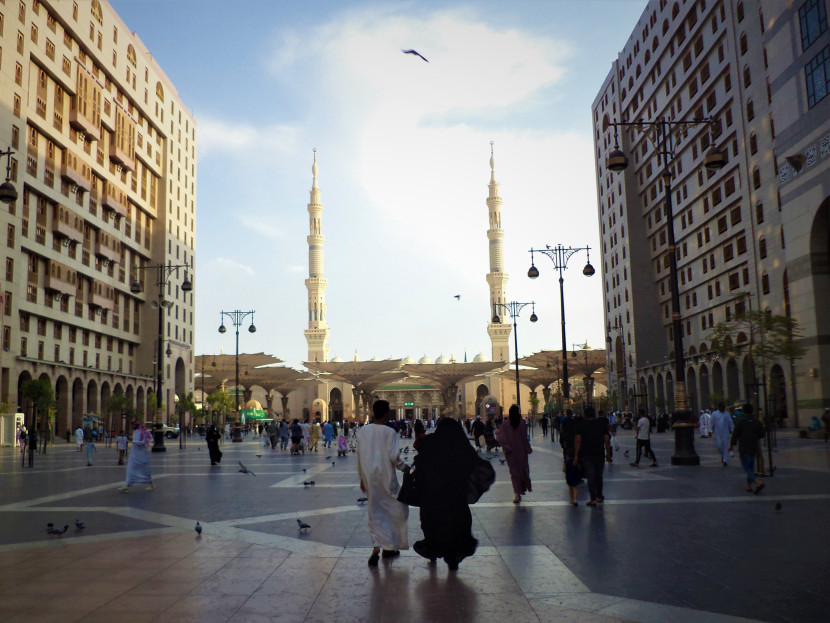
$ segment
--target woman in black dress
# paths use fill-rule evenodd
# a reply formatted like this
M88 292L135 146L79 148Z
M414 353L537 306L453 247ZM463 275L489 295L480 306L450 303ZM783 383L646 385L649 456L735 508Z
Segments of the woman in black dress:
M215 465L221 462L222 453L219 449L219 440L221 439L221 435L215 424L211 424L208 429L206 435L206 440L209 452L211 463L211 465Z

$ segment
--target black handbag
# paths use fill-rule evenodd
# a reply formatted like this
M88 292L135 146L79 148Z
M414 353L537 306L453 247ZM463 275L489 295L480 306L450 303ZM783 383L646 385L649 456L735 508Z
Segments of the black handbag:
M495 471L490 462L477 456L468 481L467 490L467 504L475 504L480 498L490 487L496 479Z
M409 506L420 507L420 501L418 493L416 490L415 472L411 470L410 471L404 472L402 481L397 498L398 501Z

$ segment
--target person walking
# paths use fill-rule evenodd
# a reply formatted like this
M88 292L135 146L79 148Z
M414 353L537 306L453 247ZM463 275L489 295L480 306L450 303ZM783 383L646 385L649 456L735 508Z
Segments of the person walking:
M133 450L130 454L127 466L126 484L118 489L120 493L128 493L132 484L147 484L146 490L151 491L156 488L152 481L150 465L150 444L153 439L152 434L134 417L130 422L133 430L133 436L132 440Z
M709 430L710 416L708 412L704 410L701 410L699 418L699 434L701 438L705 438L709 436Z
M480 415L477 415L475 420L471 426L472 436L477 450L480 451L481 449L481 444L480 439L485 433L485 426L482 420Z
M547 415L543 414L540 419L540 423L543 435L543 439L547 437L548 428L549 422Z
M298 419L295 418L290 427L290 433L292 445L291 452L292 455L296 455L300 454L300 446L303 435L303 431Z
M572 410L568 409L560 418L559 433L559 442L563 452L563 457L567 455L568 451L574 449L577 421L573 414Z
M120 430L118 435L116 438L116 445L119 457L118 461L118 465L124 465L124 459L126 455L128 441L128 437L125 435L123 430Z
M735 426L730 439L729 450L730 452L737 443L742 467L746 474L746 492L753 492L752 484L755 484L754 494L758 494L764 489L765 485L755 474L754 469L755 460L759 445L759 441L764 435L764 426L755 416L752 404L746 404L743 408L743 416Z
M650 437L651 421L646 415L644 409L638 409L639 418L635 426L636 434L636 456L635 461L630 463L631 466L638 467L640 462L641 454L652 460L651 467L657 467L658 463L656 457L651 448Z
M373 550L368 562L369 566L377 566L381 552L384 558L399 556L401 549L408 549L407 526L409 507L397 500L399 485L395 470L408 471L410 467L401 460L398 445L398 437L394 429L386 425L390 415L389 401L377 400L373 405L373 422L361 428L357 435L358 472L361 490L368 496L368 525L373 546Z
M85 437L85 432L82 426L79 425L74 434L75 438L76 447L78 452L81 452Z
M221 439L221 435L218 428L215 424L211 424L208 429L205 437L209 453L209 457L212 465L216 465L220 463L222 458L222 453L219 447L219 442Z
M733 432L733 423L731 415L726 411L725 402L720 402L717 409L710 415L709 427L710 433L721 456L722 463L723 467L727 467L730 456L729 444L730 436Z
M585 503L589 506L596 506L604 501L603 488L603 474L605 460L611 458L610 436L606 418L597 418L593 406L585 406L582 419L577 423L574 439L574 460L577 465L581 465L586 479L591 500Z
M532 486L530 477L528 456L532 451L527 435L527 426L521 416L517 405L512 405L509 409L509 418L503 422L496 433L496 437L503 450L509 469L514 494L513 503L517 504L521 501L521 497L532 490Z
M334 437L334 428L330 422L326 421L322 427L323 437L324 442L323 443L324 448L331 448Z
M321 435L321 428L319 423L316 420L310 424L310 438L309 447L310 451L318 452L318 445Z
M87 466L93 466L93 455L96 450L95 443L91 437L90 439L85 442L86 448Z
M279 425L278 430L280 449L283 450L287 449L291 435L290 430L288 423L284 420L282 420Z
M444 417L439 420L434 433L416 439L418 453L414 463L415 489L420 501L420 523L425 538L414 543L413 548L419 555L433 562L442 557L451 570L456 570L463 559L473 555L479 542L472 535L472 519L467 499L470 476L476 462L480 460L477 453L472 447L460 423L452 418Z

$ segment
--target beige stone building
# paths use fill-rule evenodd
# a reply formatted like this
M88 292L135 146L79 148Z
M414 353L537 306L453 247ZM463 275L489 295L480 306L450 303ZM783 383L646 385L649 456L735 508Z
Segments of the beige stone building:
M709 407L714 397L722 396L729 402L747 399L754 390L749 356L719 359L711 346L711 327L730 318L744 306L793 317L802 328L806 357L795 361L775 361L757 375L766 378L770 410L792 425L803 424L830 402L830 311L825 294L830 286L830 81L830 38L827 0L650 0L601 87L592 107L606 319L609 330L609 383L627 404L647 402L651 412L672 408L674 365L663 173L653 134L612 124L619 121L712 119L715 123L676 127L670 167L687 391L692 410ZM727 153L727 165L715 173L704 168L705 153L713 145ZM628 155L629 167L619 174L607 169L606 158L616 148Z
M26 410L20 387L29 379L47 379L54 388L58 406L54 428L59 436L76 426L84 414L100 414L110 395L122 391L135 407L146 410L148 392L154 389L160 365L164 411L171 413L177 395L193 390L193 294L181 289L194 263L196 172L196 124L150 52L104 0L27 0L0 4L0 150L11 148L9 178L19 194L16 201L0 210L6 236L3 299L1 398ZM157 268L163 265L184 267L176 270ZM137 279L142 288L130 288Z

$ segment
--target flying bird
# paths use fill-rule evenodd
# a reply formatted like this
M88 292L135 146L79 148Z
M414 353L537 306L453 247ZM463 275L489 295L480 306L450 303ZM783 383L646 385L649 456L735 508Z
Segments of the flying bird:
M362 497L357 499L357 503L359 504L363 504L367 502L368 500L368 498L366 497Z
M195 528L195 530L200 537L203 529L199 521L197 521Z
M241 473L249 474L253 476L256 476L256 474L248 469L241 461L238 461L240 468L238 471Z
M461 295L459 294L455 295L454 294L454 298L455 298L460 301Z
M75 527L77 530L81 530L85 529L85 523L77 519L75 519L74 522Z
M298 526L299 528L299 532L304 533L305 533L312 527L306 523L305 523L299 519L297 519Z
M59 529L54 527L49 529L47 533L54 535L58 535L59 537L67 531L69 526L65 525L64 527Z
M411 54L417 56L426 62L430 62L427 59L415 50L414 49L410 49L408 50L400 50L404 53L407 54Z

